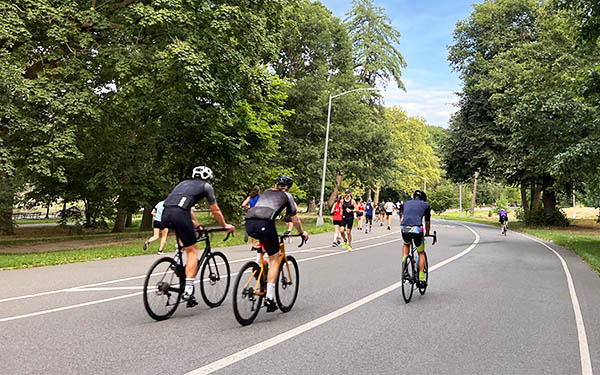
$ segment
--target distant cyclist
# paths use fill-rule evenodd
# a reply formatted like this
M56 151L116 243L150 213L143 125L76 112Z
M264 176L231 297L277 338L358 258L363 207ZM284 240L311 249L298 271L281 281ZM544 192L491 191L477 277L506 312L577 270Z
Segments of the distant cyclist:
M429 235L430 229L430 224L431 210L429 204L426 202L427 198L426 193L420 190L416 190L413 195L413 200L406 201L404 204L404 213L401 225L402 238L404 242L403 249L403 256L402 261L404 262L409 252L409 247L412 240L419 253L423 253L425 249L424 235ZM419 285L425 285L425 273L424 275L425 260L425 256L419 256ZM423 217L425 220L425 228L423 228Z
M213 216L216 221L230 232L236 228L232 225L227 224L216 201L213 187L207 182L213 179L213 172L209 167L199 166L193 169L192 178L179 183L164 201L164 208L162 219L167 228L175 229L179 243L185 251L188 259L185 270L186 280L183 299L187 301L187 307L194 307L197 303L194 296L194 280L196 273L197 261L191 261L198 259L197 253L196 230L200 226L197 221L193 212L193 208L201 199L206 198Z
M297 210L295 202L292 196L288 192L293 184L292 178L286 175L281 175L273 188L264 191L254 207L247 212L246 219L246 230L249 236L258 239L263 246L269 257L269 268L267 278L267 294L265 300L265 304L267 307L267 312L272 312L276 310L277 306L274 300L275 285L279 270L280 257L279 238L275 224L275 220L284 209L295 227L305 240L308 240L308 233L303 231L301 222L297 215Z
M507 211L503 208L502 207L499 211L499 220L502 231L503 231L503 228L505 221L508 228L508 221L509 223L508 215Z

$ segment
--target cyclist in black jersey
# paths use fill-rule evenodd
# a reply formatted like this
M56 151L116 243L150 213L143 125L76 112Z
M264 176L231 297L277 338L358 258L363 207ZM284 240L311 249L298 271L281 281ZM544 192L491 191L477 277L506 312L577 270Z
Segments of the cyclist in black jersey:
M354 219L354 212L358 211L358 207L356 202L352 197L350 189L345 189L345 196L342 202L342 211L343 215L340 227L341 234L344 241L342 248L347 248L348 252L352 250L351 244L352 240L352 230Z
M192 178L179 183L164 201L164 208L162 219L167 228L174 229L180 245L184 248L188 260L197 259L196 228L200 227L193 212L193 208L201 199L206 198L210 206L210 210L216 221L230 232L236 228L232 225L227 224L216 201L213 187L207 181L213 178L212 170L208 167L200 166L193 169ZM196 273L197 262L188 261L186 265L186 284L183 297L187 302L187 308L197 305L194 295L194 280Z
M279 250L279 240L275 224L275 220L285 207L287 216L289 216L293 225L304 238L304 240L308 240L308 233L303 231L301 222L297 215L296 206L292 195L287 192L293 184L293 180L287 175L280 175L274 187L263 192L253 208L250 209L246 215L246 229L248 236L258 239L269 257L269 268L267 278L267 292L265 300L265 304L269 313L277 309L277 305L274 300L275 284L278 276L280 259Z

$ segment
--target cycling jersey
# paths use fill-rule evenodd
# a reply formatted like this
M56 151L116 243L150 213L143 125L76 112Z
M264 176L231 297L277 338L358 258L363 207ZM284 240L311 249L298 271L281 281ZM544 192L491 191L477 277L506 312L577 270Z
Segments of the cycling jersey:
M261 219L273 221L286 207L286 215L293 216L297 214L296 206L292 195L284 191L271 189L266 191L262 194L254 207L250 209L246 215L245 219Z
M179 207L183 209L188 210L195 206L202 198L206 198L210 205L216 203L216 201L213 187L208 183L202 180L196 179L192 179L188 180L184 180L178 184L164 201L164 207Z
M507 212L503 209L502 208L499 212L499 216L502 217L508 217L508 216Z
M404 203L403 216L401 226L422 226L423 217L425 217L425 221L429 223L431 215L431 210L429 205L427 202L419 200L411 200Z

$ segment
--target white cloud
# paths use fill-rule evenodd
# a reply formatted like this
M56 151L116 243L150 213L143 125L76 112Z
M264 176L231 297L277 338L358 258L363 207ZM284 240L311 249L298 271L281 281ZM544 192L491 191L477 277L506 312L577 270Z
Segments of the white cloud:
M424 117L430 125L435 125L447 127L451 116L458 108L454 105L458 102L458 98L454 92L446 88L436 87L419 86L413 81L405 78L403 81L407 90L406 93L396 87L395 82L390 82L387 89L381 91L387 107L397 106L401 107L411 116L420 117Z

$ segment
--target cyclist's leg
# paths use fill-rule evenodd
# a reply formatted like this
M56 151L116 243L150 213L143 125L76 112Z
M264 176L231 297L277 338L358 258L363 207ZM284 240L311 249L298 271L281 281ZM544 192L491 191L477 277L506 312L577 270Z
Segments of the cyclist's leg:
M415 236L414 235L414 240L415 246L419 255L420 255L425 251L425 247L424 234L422 233ZM424 271L425 265L425 257L423 256L419 256L419 279L422 281L426 280L425 279Z
M408 255L408 254L410 250L410 244L412 240L412 238L409 233L404 233L403 231L402 236L403 242L402 261L404 261Z

